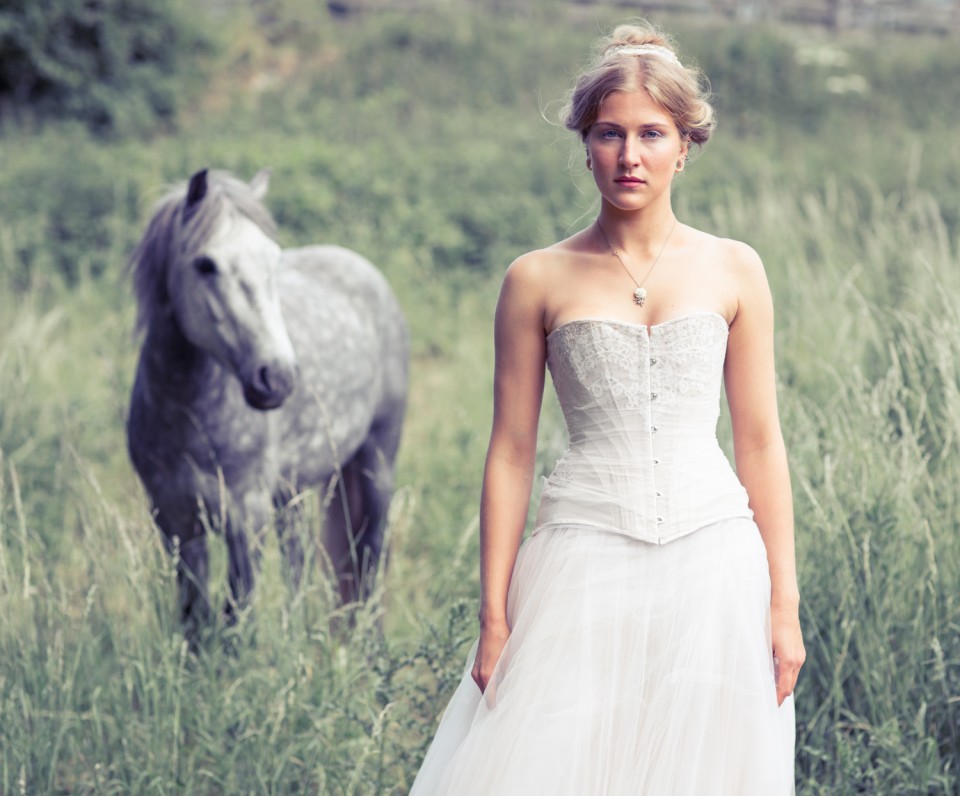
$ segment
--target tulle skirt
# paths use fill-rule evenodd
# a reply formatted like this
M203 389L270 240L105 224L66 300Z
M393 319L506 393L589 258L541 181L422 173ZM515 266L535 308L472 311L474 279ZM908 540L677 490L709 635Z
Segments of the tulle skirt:
M510 587L507 609L512 632L486 693L482 695L470 675L475 649L468 656L464 677L448 705L410 796L785 796L793 792L794 718L792 697L777 707L769 625L770 584L765 549L754 522L740 518L717 523L660 547L605 531L581 527L551 528L535 534L521 546Z

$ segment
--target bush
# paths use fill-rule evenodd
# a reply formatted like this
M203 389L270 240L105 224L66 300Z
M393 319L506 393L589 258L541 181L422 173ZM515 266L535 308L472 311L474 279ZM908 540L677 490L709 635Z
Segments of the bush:
M176 109L182 81L198 54L210 48L210 42L196 23L190 24L174 0L8 0L0 14L0 116L74 117L98 132L142 130L154 127L158 121L172 121Z

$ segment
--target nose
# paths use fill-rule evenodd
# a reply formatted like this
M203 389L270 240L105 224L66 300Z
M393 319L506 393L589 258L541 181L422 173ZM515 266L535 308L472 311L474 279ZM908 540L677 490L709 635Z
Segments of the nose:
M252 377L246 385L244 391L247 402L256 409L267 410L279 407L293 391L299 374L299 367L297 363L276 362L264 363L254 370Z
M621 149L619 161L621 166L631 167L637 165L639 161L639 144L630 136L625 136L623 140L623 144Z

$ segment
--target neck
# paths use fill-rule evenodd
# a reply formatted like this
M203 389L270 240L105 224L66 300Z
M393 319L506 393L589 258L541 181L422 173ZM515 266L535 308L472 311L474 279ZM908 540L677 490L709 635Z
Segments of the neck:
M625 212L604 202L598 215L597 221L611 246L618 250L624 250L638 254L649 253L659 247L677 222L671 207L668 202L659 207L635 211Z
M140 371L147 384L150 396L156 401L172 401L179 405L189 405L217 391L216 384L224 380L225 373L217 361L209 354L196 346L185 337L172 314L162 313L155 318L148 329L141 354Z

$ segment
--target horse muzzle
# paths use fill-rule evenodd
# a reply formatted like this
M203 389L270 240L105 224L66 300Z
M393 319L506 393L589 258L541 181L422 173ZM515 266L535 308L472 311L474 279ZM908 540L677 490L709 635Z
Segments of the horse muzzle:
M243 387L245 400L253 408L259 410L271 410L280 407L294 390L299 374L299 366L295 364L291 365L275 363L271 365L264 364L258 367L249 379L244 380Z

